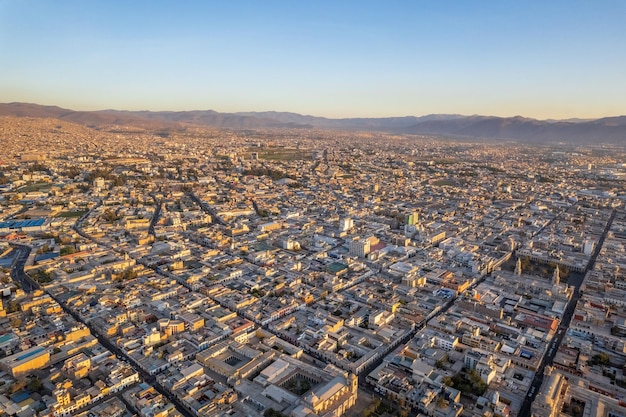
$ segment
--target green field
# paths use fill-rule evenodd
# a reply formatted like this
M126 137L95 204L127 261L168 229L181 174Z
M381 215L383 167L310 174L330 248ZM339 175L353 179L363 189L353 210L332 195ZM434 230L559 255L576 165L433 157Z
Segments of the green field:
M47 182L44 182L40 183L34 183L25 185L19 188L18 191L23 192L32 192L39 191L43 189L49 189L53 184Z
M250 148L247 152L257 152L259 159L274 161L308 160L312 160L312 153L307 150L284 148Z
M55 217L68 218L78 218L82 216L89 211L87 210L82 210L77 211L67 211L61 212Z

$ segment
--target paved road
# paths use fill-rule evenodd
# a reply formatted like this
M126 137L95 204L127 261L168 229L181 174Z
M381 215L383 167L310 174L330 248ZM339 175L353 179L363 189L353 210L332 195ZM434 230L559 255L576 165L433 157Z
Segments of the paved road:
M99 343L120 358L128 363L138 372L142 379L155 387L155 389L167 398L176 406L177 410L186 417L194 417L174 396L158 384L155 377L150 375L137 365L120 349L106 338L102 336L87 322L82 319L79 315L69 308L59 299L54 294L47 292L62 308L66 313L73 317L76 321L84 324L97 339ZM24 271L24 266L32 249L26 245L12 244L14 250L18 252L14 260L11 270L11 276L13 280L20 283L25 292L31 292L40 288L39 284L33 280ZM75 229L80 235L90 238L80 231L80 227L76 226Z
M151 219L149 226L148 233L156 237L155 234L154 229L155 225L158 221L159 220L162 209L163 201L161 200L157 200L156 196L154 194L150 194L154 202L155 206L155 211Z
M454 297L449 299L445 305L435 313L418 323L412 331L405 335L397 346L407 343L413 337L426 326L427 322L448 311L454 304L457 297ZM372 363L362 372L358 375L360 387L365 387L370 388L366 382L367 375L380 365L388 354L387 354ZM484 281L490 274L487 274L473 282L468 289L469 290L474 288ZM374 391L369 390L370 392Z
M187 192L187 194L191 200L198 204L202 210L206 213L211 215L212 222L222 225L226 225L223 219L219 216L218 216L216 211L207 203L198 198L193 192Z
M97 339L100 344L113 353L119 358L130 364L139 374L143 380L155 387L155 389L175 404L178 410L186 417L195 417L185 409L182 406L172 395L158 384L155 377L145 372L142 368L135 364L133 360L114 344L110 342L108 338L100 335L95 328L85 321L76 313L65 305L62 301L52 294L49 295L58 302L66 313L73 317L76 321L84 324L88 327L90 331Z
M40 288L39 284L24 272L24 266L32 250L29 246L13 243L11 245L16 254L12 264L10 274L13 281L19 283L21 287L26 293L30 293Z
M564 335L564 331L560 331L552 342L547 355L543 359L531 388L532 395L525 398L519 417L527 417L530 413L530 405L535 397L543 379L543 370L546 365L552 362ZM137 367L138 371L143 378L154 385L161 393L172 401L183 414L190 415L175 398L156 383L155 378L147 374ZM562 325L567 328L573 314L576 303L580 297L579 289L582 282L582 277L575 284L575 294L567 307ZM217 215L215 211L206 203L202 201L190 191L187 195L200 206L202 210L211 215L215 223L224 223ZM101 344L121 357L127 357L124 353L105 338L100 336L90 327L93 334L97 336ZM588 270L592 267L613 219L615 213L614 211L599 242L588 266ZM375 361L364 371L359 375L360 385L365 387L365 376L382 363L384 356ZM427 319L415 325L415 329L402 339L401 344L409 341L419 331L425 326ZM454 303L454 299L450 299L448 303L428 320L446 312ZM534 234L536 235L548 227L561 216L563 212L551 220ZM487 274L473 283L470 288L474 288L486 279ZM84 237L91 239L87 234L81 232L77 224L76 230ZM306 352L317 359L325 361L313 352ZM154 215L153 220L157 219L160 208L160 203ZM65 310L79 321L83 321L69 310ZM566 212L574 206L570 206Z
M520 410L519 417L531 417L531 405L535 398L539 392L543 379L543 373L546 366L552 364L554 358L565 335L566 331L570 324L577 302L581 298L580 287L587 273L593 269L606 237L616 214L616 210L613 211L598 242L586 268L579 278L572 282L567 282L574 285L575 289L573 297L568 304L558 331L551 343L547 353L544 357L536 373L536 375L525 399Z

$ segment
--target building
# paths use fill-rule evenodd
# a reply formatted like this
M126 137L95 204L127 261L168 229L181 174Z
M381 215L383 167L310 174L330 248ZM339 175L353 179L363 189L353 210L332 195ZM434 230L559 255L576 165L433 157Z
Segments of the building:
M355 404L357 396L358 384L358 380L355 374L350 374L347 378L338 376L317 388L313 389L302 398L303 403L292 412L292 416L297 417L308 415L312 410L314 414L332 417L338 417L342 415L351 407Z
M419 215L417 212L413 212L405 216L405 224L407 225L411 225L413 226L419 223Z
M348 231L354 227L354 223L352 219L350 218L342 218L340 221L340 227L339 227L342 232Z
M14 377L18 377L36 369L41 369L48 365L50 358L50 350L40 346L35 346L35 347L25 350L4 358L0 359L0 367L10 373Z
M379 239L374 236L370 236L370 237L362 239L357 238L350 242L349 252L351 256L357 256L363 258L367 256L371 251L373 246L379 244Z

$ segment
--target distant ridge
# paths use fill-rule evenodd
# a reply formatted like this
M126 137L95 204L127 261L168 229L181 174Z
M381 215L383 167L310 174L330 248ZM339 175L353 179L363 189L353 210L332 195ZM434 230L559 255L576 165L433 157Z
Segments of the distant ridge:
M89 126L122 125L149 128L171 128L192 125L212 126L218 128L247 129L286 128L297 129L328 129L374 131L394 133L435 135L490 140L500 139L521 141L530 143L563 142L575 144L609 143L626 145L626 116L610 117L592 120L580 119L562 120L539 120L521 117L466 116L450 114L377 118L355 118L333 119L287 112L255 112L221 113L212 110L194 111L128 111L112 110L90 111L77 111L65 109L55 106L47 106L25 103L0 104L0 116L52 118Z

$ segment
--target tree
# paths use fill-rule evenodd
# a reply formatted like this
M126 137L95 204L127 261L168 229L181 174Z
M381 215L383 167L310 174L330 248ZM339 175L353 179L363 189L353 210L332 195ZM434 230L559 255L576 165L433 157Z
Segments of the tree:
M9 303L7 308L6 309L7 314L10 314L18 311L19 309L19 304L17 301L13 300L12 299Z
M33 377L35 378L31 379L27 386L31 391L35 392L39 392L41 391L43 387L43 383L39 377Z
M264 295L265 297L265 292L263 290L255 289L257 288L250 290L251 295L252 295L257 298L262 298Z
M116 186L122 186L126 184L127 180L126 176L124 174L120 174L122 175L116 176L113 179L113 185Z
M34 280L41 284L46 284L52 281L52 274L43 270L40 269L33 273L31 275Z
M18 317L12 317L9 322L11 327L14 328L19 328L22 324L22 320Z
M484 394L488 387L486 383L482 379L479 373L475 370L466 370L465 372L461 371L452 377L452 386L460 391L464 394L471 394L480 396Z
M446 408L448 404L448 402L443 396L439 396L436 403L437 407L442 408Z
M280 412L273 409L274 408L270 408L264 412L264 417L287 417L287 416Z
M50 250L49 246L46 244L44 244L37 250L37 254L41 254L49 252Z
M71 166L64 171L60 173L60 175L69 178L74 178L81 174L81 170L79 168L75 166Z
M119 274L118 275L118 279L116 280L124 281L133 279L137 277L137 273L132 266L127 268Z
M445 354L442 358L436 361L435 366L439 369L445 369L445 365L447 364L449 359L447 354Z
M63 256L70 254L72 254L76 252L75 248L72 246L65 246L60 249L60 255Z
M3 185L8 184L11 180L9 176L7 176L2 172L0 172L0 185Z
M380 398L376 398L362 411L361 415L364 417L368 417L375 413L379 406L380 406L381 402Z
M609 355L603 352L593 356L589 361L589 364L593 366L594 365L608 366L610 363L610 359Z
M115 212L111 209L106 209L103 214L103 218L108 222L113 222L119 219L119 218Z

